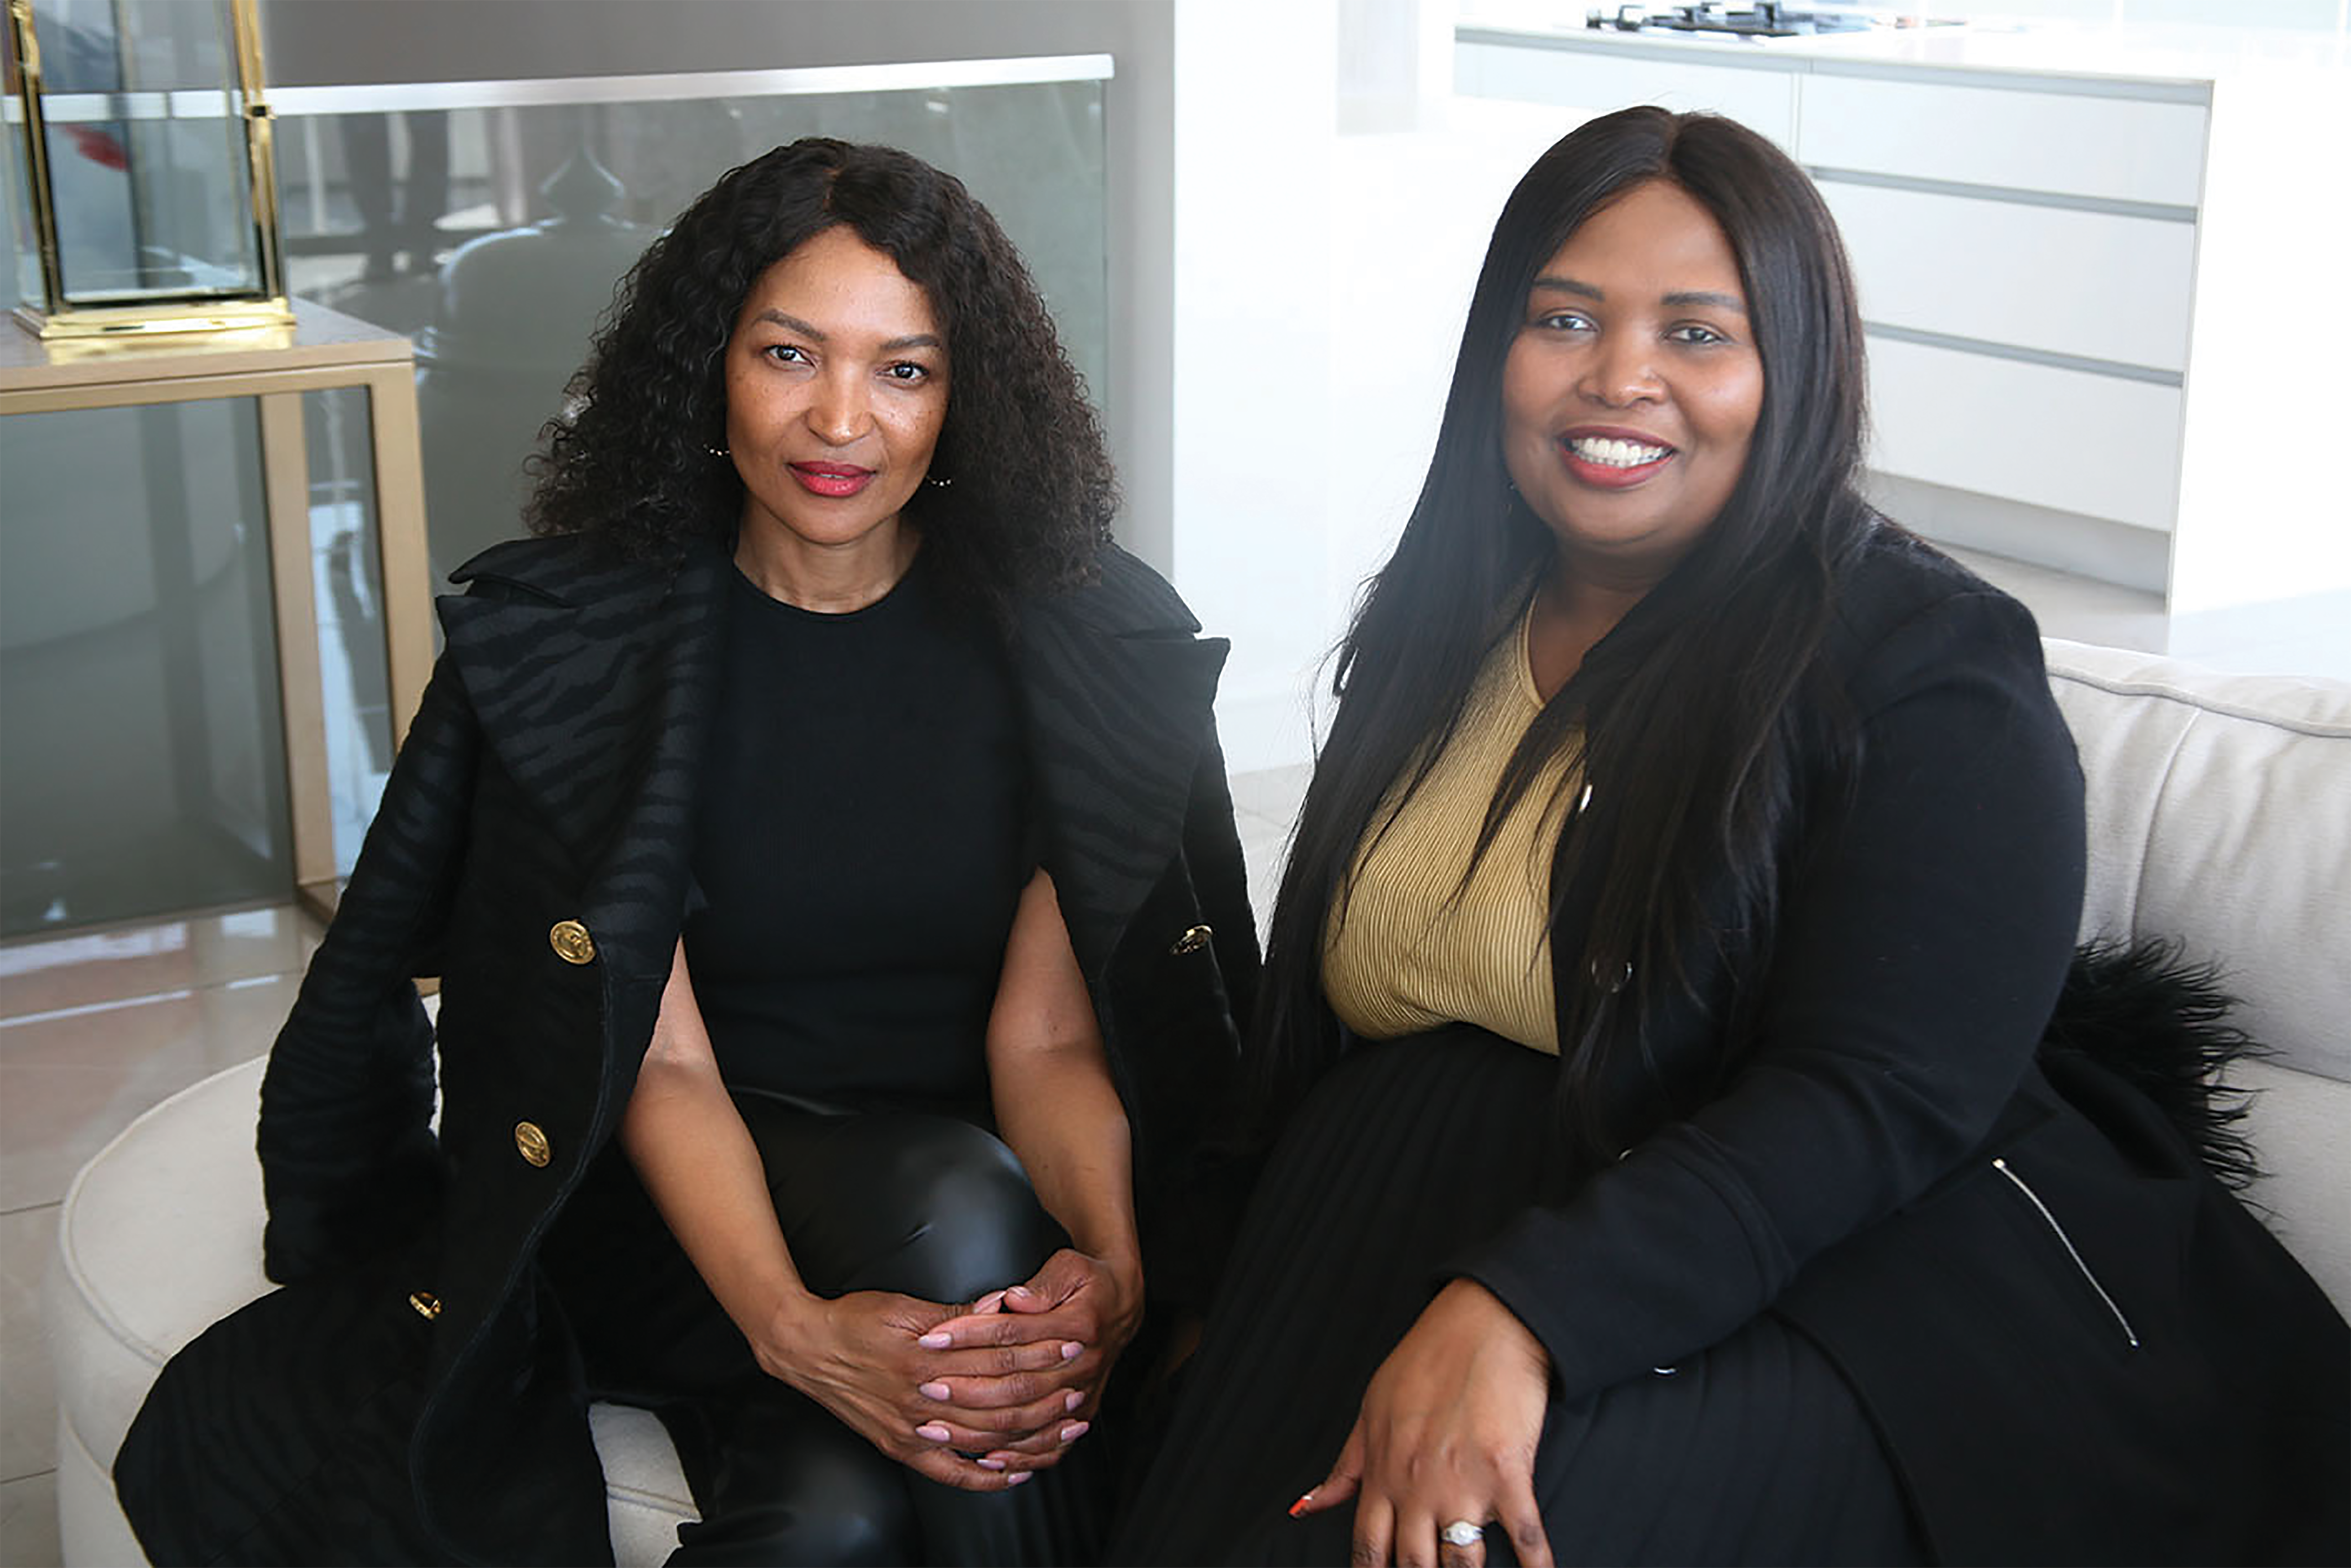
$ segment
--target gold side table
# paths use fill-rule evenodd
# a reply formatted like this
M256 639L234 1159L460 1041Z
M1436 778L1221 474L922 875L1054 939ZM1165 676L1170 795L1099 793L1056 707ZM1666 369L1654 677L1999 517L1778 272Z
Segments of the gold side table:
M413 349L407 338L300 300L291 326L85 346L39 339L0 321L0 416L244 397L256 399L285 737L296 896L321 915L331 915L338 894L323 687L312 577L308 464L302 397L307 392L357 386L368 394L392 742L397 746L422 696L433 658L433 628Z

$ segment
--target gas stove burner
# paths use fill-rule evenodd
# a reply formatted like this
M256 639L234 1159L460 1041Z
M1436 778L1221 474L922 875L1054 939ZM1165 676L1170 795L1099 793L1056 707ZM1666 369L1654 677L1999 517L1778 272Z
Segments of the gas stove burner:
M1818 13L1798 9L1770 0L1758 0L1749 5L1731 5L1714 0L1708 4L1677 5L1656 10L1639 5L1619 5L1613 14L1596 9L1587 12L1586 28L1636 32L1648 29L1771 37L1792 37L1866 29L1870 24L1865 16L1842 13Z

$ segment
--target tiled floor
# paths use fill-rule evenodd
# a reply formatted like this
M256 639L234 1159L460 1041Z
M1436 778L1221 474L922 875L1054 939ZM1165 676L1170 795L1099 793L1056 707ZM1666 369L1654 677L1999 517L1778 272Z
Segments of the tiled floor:
M2199 664L2236 674L2283 674L2351 679L2351 593L2333 592L2224 610L2167 616L2158 596L2007 559L1944 546L1985 579L2022 600L2032 610L2044 635L2164 653Z
M54 1392L37 1306L59 1202L77 1167L141 1110L189 1082L266 1050L318 936L314 924L287 906L152 922L0 945L0 1564L38 1568L59 1562L54 1507ZM1976 569L2028 601L2049 634L2161 651L2179 639L2152 597L1989 558L1969 557ZM1232 782L1237 815L1259 918L1270 907L1289 830L1308 774L1303 765L1236 776ZM2329 622L2298 643L2273 625L2245 643L2236 665L2351 675L2337 629Z
M125 925L0 945L0 1565L39 1568L60 1562L55 1511L55 1392L37 1301L54 1239L58 1204L79 1166L146 1107L220 1068L263 1052L283 1017L317 937L316 924L287 906Z

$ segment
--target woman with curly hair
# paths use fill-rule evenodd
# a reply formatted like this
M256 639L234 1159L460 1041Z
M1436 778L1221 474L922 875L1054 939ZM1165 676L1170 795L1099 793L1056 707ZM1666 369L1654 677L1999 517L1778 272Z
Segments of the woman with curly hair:
M1258 956L1210 703L1223 656L1163 580L1108 540L1115 489L1095 420L1022 262L960 183L902 152L814 138L728 172L649 249L627 278L539 463L531 531L459 569L467 594L441 601L446 644L342 903L271 1055L259 1132L274 1294L218 1324L169 1365L116 1464L125 1506L154 1561L610 1561L590 1401L651 1408L669 1429L700 1510L673 1563L1085 1562L1100 1550L1103 1412L1116 1424L1147 1302L1155 1326L1199 1311L1220 1221L1207 1199L1201 1126L1231 1071ZM440 977L437 1040L410 980Z

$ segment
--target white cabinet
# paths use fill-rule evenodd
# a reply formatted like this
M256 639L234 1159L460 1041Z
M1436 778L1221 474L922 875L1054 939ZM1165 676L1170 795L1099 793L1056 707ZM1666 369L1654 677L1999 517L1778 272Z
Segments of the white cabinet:
M2171 527L2178 497L2181 393L2177 387L2115 378L2067 367L2037 364L1878 336L1870 342L1869 363L1875 437L1871 456L1879 471L1956 489L2165 532Z
M1821 68L1803 78L1800 159L1816 168L1878 172L1908 178L2193 208L2199 199L2206 114L2202 103L2116 97L2110 92L2050 90L2036 78L2029 88L1938 83L1915 75L1888 78L1834 73Z
M2196 233L2190 223L1924 190L1851 183L1823 175L1819 185L1839 225L1855 269L1865 319L1874 324L2179 375L2187 368Z

